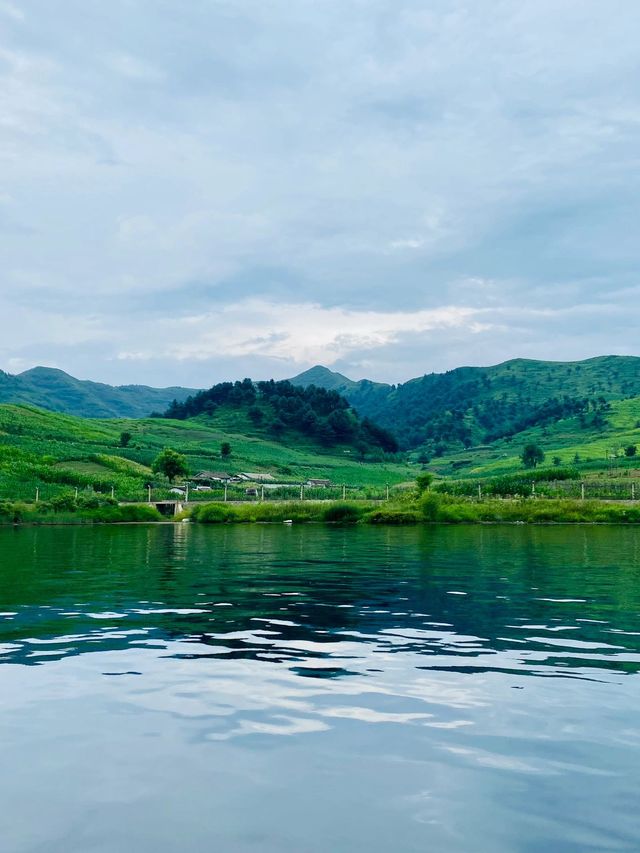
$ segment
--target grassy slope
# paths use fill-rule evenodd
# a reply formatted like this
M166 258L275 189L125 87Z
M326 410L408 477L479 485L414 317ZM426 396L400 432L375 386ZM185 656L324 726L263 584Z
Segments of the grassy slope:
M511 440L500 440L487 447L472 448L448 454L432 461L429 469L443 476L466 477L480 477L511 473L523 470L520 457L524 445L531 442L539 444L546 453L545 467L552 465L553 456L559 456L562 465L573 465L576 454L581 458L577 467L583 469L588 476L600 474L609 476L640 468L640 456L628 459L624 458L624 447L637 444L640 455L640 428L636 427L640 420L640 396L629 399L614 401L607 416L608 426L602 430L581 427L577 418L564 419L545 428L537 427L521 432Z
M601 395L610 401L640 395L640 358L623 356L603 356L579 362L559 362L516 359L485 368L461 367L444 374L431 374L411 380L396 387L363 381L355 383L336 374L316 368L298 378L303 384L311 380L324 387L334 387L346 396L361 415L366 415L402 436L404 425L411 423L418 411L418 420L445 411L451 406L468 410L465 419L470 428L474 445L482 443L486 429L475 420L471 407L487 405L499 400L513 401L516 414L540 405L552 397L596 398Z
M123 497L141 492L143 485L152 477L150 467L156 455L166 446L186 454L192 474L201 469L237 472L242 471L270 472L283 479L294 482L313 477L326 477L339 484L373 486L411 480L416 466L394 463L362 463L337 448L329 452L293 434L285 434L280 442L273 441L249 425L241 413L221 410L214 419L197 419L189 421L172 421L160 419L127 420L123 419L102 420L86 419L47 412L27 406L0 405L0 497L28 497L38 484L46 497L74 486L94 486L103 492L113 485ZM229 441L232 447L232 458L222 461L219 453L221 441ZM132 433L130 447L119 448L120 435L124 431Z

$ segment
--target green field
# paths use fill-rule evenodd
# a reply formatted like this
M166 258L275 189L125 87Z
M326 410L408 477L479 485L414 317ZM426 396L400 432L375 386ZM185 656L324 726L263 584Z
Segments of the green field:
M521 432L509 439L500 439L492 443L446 453L431 460L428 468L440 477L469 478L484 478L525 471L520 456L525 445L531 443L539 444L545 454L544 468L552 468L555 459L559 466L573 466L583 473L585 478L611 477L640 475L640 397L611 402L605 425L599 429L581 426L579 418L566 418L543 427L537 426ZM638 446L638 456L625 457L625 448L631 445Z
M221 411L214 419L206 418L178 421L153 418L134 420L118 419L106 420L88 419L48 412L24 405L0 405L0 499L32 500L37 487L42 500L77 489L116 495L119 500L143 500L146 496L145 483L153 482L157 499L166 496L169 483L151 471L153 460L163 448L170 447L186 455L191 475L201 470L270 473L279 481L295 484L310 478L327 478L340 487L350 487L354 496L379 497L387 484L394 486L415 478L416 465L394 461L359 461L351 448L323 448L293 432L285 435L277 442L248 427L246 419L239 412ZM228 459L221 459L220 447L223 440L231 443L232 453ZM128 447L119 446L122 432L132 433Z

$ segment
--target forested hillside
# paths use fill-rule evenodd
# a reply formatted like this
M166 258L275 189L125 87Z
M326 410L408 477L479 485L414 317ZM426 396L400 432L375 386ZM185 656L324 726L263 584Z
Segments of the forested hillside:
M420 448L429 458L457 448L469 448L511 438L533 427L545 428L567 419L576 419L579 427L587 431L607 430L607 415L613 401L640 396L640 357L607 356L574 363L547 362L518 359L488 368L463 367L441 374L429 374L396 386L364 381L354 382L323 368L316 368L291 380L295 383L328 385L345 395L353 407L362 415L373 419L382 426L393 430L403 448Z
M28 404L52 411L84 417L100 418L115 417L146 417L153 409L165 409L173 399L183 400L190 394L194 393L193 389L176 387L156 388L140 385L112 386L106 384L77 379L58 369L37 367L17 375L13 375L0 371L0 403Z
M360 419L347 400L337 392L312 385L305 387L297 386L288 381L265 381L253 383L249 378L242 381L221 383L187 398L184 402L173 401L164 414L167 419L184 419L200 416L214 417L223 408L245 416L245 429L251 427L260 429L277 439L282 438L287 430L297 432L326 447L344 445L355 448L363 457L374 449L388 454L397 452L398 444L393 434L367 418Z

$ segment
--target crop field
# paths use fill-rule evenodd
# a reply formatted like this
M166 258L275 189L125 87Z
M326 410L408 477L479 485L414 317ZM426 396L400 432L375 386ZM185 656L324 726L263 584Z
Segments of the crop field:
M538 444L546 454L545 466L575 466L589 478L625 476L640 476L640 435L640 397L613 402L607 416L607 423L602 429L582 428L578 418L567 418L545 427L538 426L519 433L511 439L501 439L491 444L445 454L432 460L428 468L438 475L457 478L483 478L515 473L523 470L520 455L524 446L530 443ZM638 456L625 458L625 448L631 445L638 445Z
M42 500L75 490L111 494L121 500L144 500L147 495L146 484L153 484L156 499L168 496L170 483L150 470L154 459L167 446L186 455L191 475L203 470L270 473L280 481L296 484L311 478L329 478L336 486L325 497L340 497L344 484L352 497L381 497L387 488L413 480L417 466L405 463L359 461L340 448L330 452L295 435L284 436L280 442L232 431L240 425L230 416L222 423L209 424L201 420L177 421L158 419L127 420L123 419L104 420L88 419L43 411L29 406L0 404L0 499L34 500L36 490ZM192 498L211 499L223 493L218 490L213 493L191 493ZM231 445L231 456L221 459L220 447L224 440ZM229 492L229 499L244 497L244 487ZM131 434L127 446L121 446L122 433ZM306 496L317 496L310 490Z

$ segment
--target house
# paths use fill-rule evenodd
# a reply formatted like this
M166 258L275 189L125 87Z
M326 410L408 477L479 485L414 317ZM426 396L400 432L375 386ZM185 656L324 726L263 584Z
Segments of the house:
M329 479L324 479L312 478L307 481L305 485L309 487L316 488L324 488L329 487L333 485Z
M234 478L230 473L226 472L205 471L201 471L190 479L197 484L204 484L209 485L217 483L228 483Z
M238 475L238 478L247 482L254 482L261 483L274 482L276 478L272 475L267 473L243 472Z

